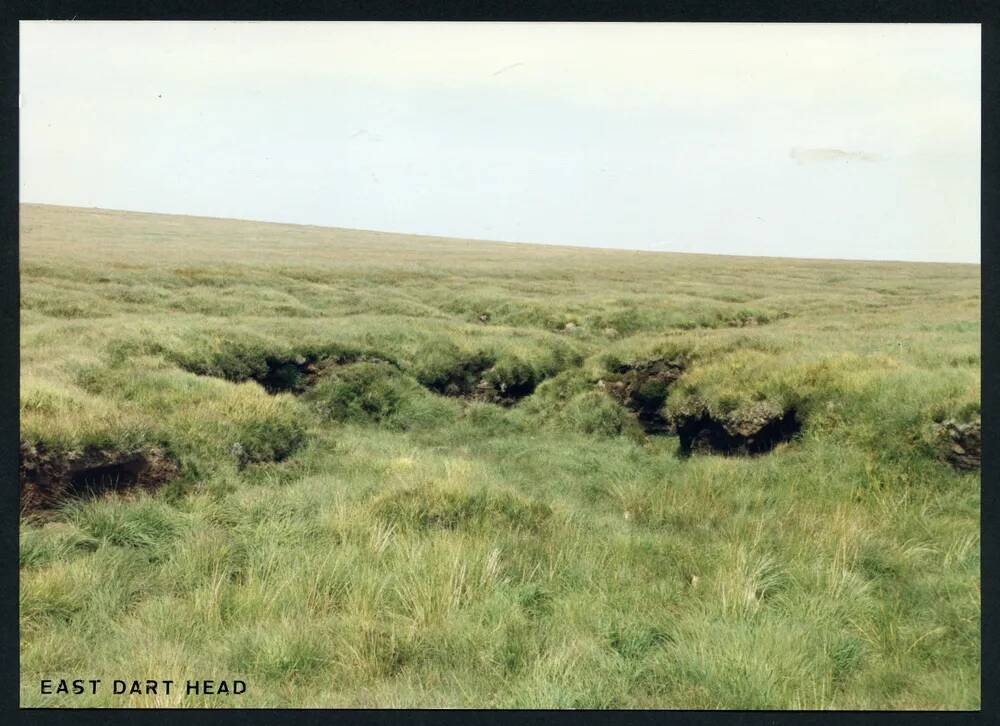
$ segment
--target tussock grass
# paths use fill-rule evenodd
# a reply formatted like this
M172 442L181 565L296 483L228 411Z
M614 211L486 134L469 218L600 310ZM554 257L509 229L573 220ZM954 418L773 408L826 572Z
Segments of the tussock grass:
M979 474L954 470L944 459L934 423L975 420L980 400L979 269L975 266L733 258L507 245L363 232L25 205L22 209L21 436L69 457L90 447L116 452L159 446L177 460L178 478L158 491L80 498L22 520L20 536L21 700L24 706L217 706L974 709L980 706ZM681 378L648 394L666 418L694 410L735 418L761 407L794 408L803 426L798 437L759 457L680 456L677 436L645 434L630 410L597 384L652 360L681 362ZM37 681L82 672L94 677L243 678L249 691L227 703L205 696L40 696ZM484 383L492 390L531 391L517 400L493 402L473 393ZM258 384L278 362L295 380L285 389ZM303 375L298 360L326 363Z

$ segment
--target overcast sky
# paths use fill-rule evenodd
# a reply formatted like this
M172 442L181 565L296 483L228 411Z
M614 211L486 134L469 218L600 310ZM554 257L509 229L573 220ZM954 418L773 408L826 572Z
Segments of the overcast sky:
M254 219L487 239L659 250L830 258L979 261L980 37L979 25L880 25L387 23L21 22L21 200L31 202Z

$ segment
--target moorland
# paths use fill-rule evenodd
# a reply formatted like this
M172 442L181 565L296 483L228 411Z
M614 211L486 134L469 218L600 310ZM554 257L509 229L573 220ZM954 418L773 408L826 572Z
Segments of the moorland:
M730 257L499 243L315 227L36 205L21 205L20 544L21 704L27 706L508 707L818 709L978 709L980 702L980 570L979 547L980 286L978 265ZM248 691L240 697L39 695L40 678L245 679Z

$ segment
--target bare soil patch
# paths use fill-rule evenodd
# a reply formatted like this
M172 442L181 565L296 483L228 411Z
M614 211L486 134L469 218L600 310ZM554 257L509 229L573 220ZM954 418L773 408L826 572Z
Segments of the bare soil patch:
M54 450L42 444L28 444L22 441L19 448L19 472L22 512L50 508L67 499L97 496L110 491L123 491L133 489L156 489L178 475L178 465L163 449L153 447L129 451L90 447L78 452L69 452Z
M944 459L955 468L961 470L974 470L981 467L981 417L967 423L963 423L953 420L944 421L936 426L938 435L944 445Z
M724 416L714 416L706 410L676 417L674 422L680 442L680 454L685 457L695 453L714 453L726 455L759 455L770 451L780 443L792 440L801 431L801 424L794 409L785 410L767 403L763 403L746 410Z
M597 385L626 407L636 418L646 433L654 435L667 435L674 432L674 428L669 420L662 415L661 411L671 385L680 377L684 370L682 361L657 359L636 363L619 365L612 369L611 375L599 381Z

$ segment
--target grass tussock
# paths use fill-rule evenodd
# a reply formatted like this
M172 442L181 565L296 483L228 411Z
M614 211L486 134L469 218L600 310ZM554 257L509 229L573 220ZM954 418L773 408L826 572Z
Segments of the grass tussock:
M530 500L514 492L481 489L469 492L453 487L432 485L386 492L373 502L373 514L391 527L426 529L431 528L455 529L459 527L508 526L516 529L535 530L544 524L551 515L550 507L541 502Z

